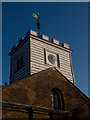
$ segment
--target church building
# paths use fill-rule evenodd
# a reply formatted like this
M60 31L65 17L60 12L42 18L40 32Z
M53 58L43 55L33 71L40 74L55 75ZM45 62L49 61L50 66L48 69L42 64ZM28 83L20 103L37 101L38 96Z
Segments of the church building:
M14 45L11 50L9 54L10 58L10 84L3 87L2 88L2 120L34 120L46 120L44 119L51 120L90 120L90 102L89 98L76 87L75 82L72 64L71 56L72 50L70 49L68 44L63 43L60 45L59 41L54 38L53 37L52 42L50 42L49 37L45 35L38 36L36 31L30 30L26 33L26 34L25 38L21 38L18 43L18 45Z

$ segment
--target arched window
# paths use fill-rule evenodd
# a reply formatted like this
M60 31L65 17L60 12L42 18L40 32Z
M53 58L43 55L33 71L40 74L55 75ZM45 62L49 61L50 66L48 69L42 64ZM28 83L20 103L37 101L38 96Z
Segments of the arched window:
M63 97L61 91L60 91L57 89L53 89L51 92L51 100L52 108L54 109L63 110Z

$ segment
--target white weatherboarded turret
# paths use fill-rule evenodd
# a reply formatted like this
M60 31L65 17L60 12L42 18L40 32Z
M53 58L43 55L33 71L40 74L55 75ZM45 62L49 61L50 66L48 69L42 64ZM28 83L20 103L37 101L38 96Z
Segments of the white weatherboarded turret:
M20 41L18 45L15 45L9 54L11 57L11 62L10 79L10 83L12 83L19 80L29 76L33 74L37 73L41 71L49 68L50 67L55 67L69 80L73 83L75 83L74 80L74 76L72 68L71 58L71 54L72 50L68 48L70 46L64 43L63 42L62 46L59 45L59 41L55 39L52 39L52 42L49 41L49 37L45 35L39 36L38 38L37 33L37 32L30 30L26 33L26 37L22 39L20 39Z

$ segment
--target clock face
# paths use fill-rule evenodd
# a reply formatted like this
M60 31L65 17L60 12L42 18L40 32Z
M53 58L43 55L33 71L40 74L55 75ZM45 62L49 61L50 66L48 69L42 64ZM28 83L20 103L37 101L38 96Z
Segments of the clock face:
M54 55L50 54L48 56L49 63L50 61L53 65L55 63L56 59Z

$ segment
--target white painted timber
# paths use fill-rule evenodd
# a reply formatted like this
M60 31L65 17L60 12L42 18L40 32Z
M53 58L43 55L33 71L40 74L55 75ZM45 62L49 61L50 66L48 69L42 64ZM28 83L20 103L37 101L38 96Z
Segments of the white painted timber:
M16 81L20 80L26 77L28 77L33 74L37 73L43 70L47 69L51 67L55 67L69 80L73 83L73 77L74 79L73 73L71 59L70 55L72 51L73 50L68 49L69 47L69 46L64 44L64 47L59 46L59 41L53 39L53 43L49 42L49 37L44 35L42 35L42 38L37 37L37 32L30 30L26 33L26 38L22 40L24 41L23 44L20 41L20 46L17 45L17 49L13 52L12 50L11 52L12 54L10 55L11 57L10 77L10 82L12 83ZM17 69L17 59L21 56L23 56L23 67L18 70ZM54 57L55 55L55 60L56 60L54 64L51 64L49 59L48 58L48 57L51 53ZM29 39L26 39L27 38Z
M54 46L52 46L39 40L32 38L30 38L31 54L31 75L35 73L37 73L50 67L53 67L53 65L45 63L45 58L46 60L45 53L46 55L45 51L49 51L53 54L59 55L59 59L60 67L57 67L60 72L65 76L73 83L73 79L71 70L70 61L70 52L63 50Z
M49 40L49 37L47 36L42 34L42 39Z
M37 32L32 30L29 30L26 34L26 36L30 34L37 36Z
M52 41L54 43L58 45L59 45L59 41L53 38Z
M29 48L30 44L30 40L28 39L22 46L18 48L14 54L12 54L11 59L12 59L11 66L10 81L12 83L19 80L29 76L30 74L29 69L30 65L29 64L30 59L29 55L30 57L30 52ZM20 68L20 70L17 70L17 59L21 56L23 56L23 66L24 67Z
M69 48L69 45L65 43L62 43L62 46L66 48Z

